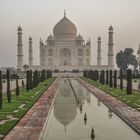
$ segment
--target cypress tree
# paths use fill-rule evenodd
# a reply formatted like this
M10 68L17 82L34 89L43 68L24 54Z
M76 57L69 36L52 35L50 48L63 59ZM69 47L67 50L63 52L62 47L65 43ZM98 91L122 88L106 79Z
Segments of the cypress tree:
M86 70L86 78L88 78L88 70ZM48 77L48 72L47 74L47 79Z
M52 78L52 69L51 72L50 78Z
M25 88L24 79L23 81L22 79L22 83L23 91Z
M117 88L117 70L115 70L114 73L114 88Z
M102 70L100 73L99 82L102 83Z
M128 95L132 94L132 71L133 70L129 69L127 71L127 93Z
M2 72L0 70L0 109L2 109L2 101L3 103L2 98Z
M96 81L95 80L95 71L92 70L92 80Z
M109 86L111 89L113 85L112 74L112 70L110 70L109 75L110 75L109 78L110 79L109 82Z
M91 70L90 69L91 79L94 80L94 72L95 71Z
M7 72L7 95L8 103L12 102L11 101L11 97L10 84L10 73L8 69Z
M109 81L108 77L109 77L108 73L109 73L108 69L106 72L106 85L108 85Z
M47 78L48 80L51 76L50 70L47 70ZM91 78L90 75L90 71L88 71L87 78Z
M120 89L123 90L123 72L121 68L120 73Z
M90 71L88 70L87 78L90 78Z
M85 70L85 77L88 78L88 72L89 71ZM46 70L47 76L47 80L48 78L48 72Z
M45 81L44 80L44 76L43 78L44 74L44 70L42 70L41 73L41 82Z
M94 71L90 70L89 73L89 74L90 77L88 78L92 79L92 72ZM50 75L49 79L51 77Z
M98 73L96 69L94 72L94 80L97 81L98 79Z
M39 73L37 69L36 71L36 86L38 86L39 82Z
M105 77L104 70L101 71L100 79L100 83L105 84Z
M46 80L45 70L42 70L41 76L41 80L42 82Z
M99 79L99 72L100 71L96 70L96 81L100 80Z
M30 85L29 89L33 89L33 81L32 74L32 70L30 70L29 77L29 84L30 82L29 86Z
M103 69L102 72L102 84L105 84L105 73Z
M16 77L16 96L19 96L20 93L18 81L18 77Z
M36 85L36 72L34 70L33 75L33 86L35 89Z
M84 69L83 73L83 77L86 77L86 71Z
M30 75L30 72L28 70L26 73L26 90L29 91L30 89L30 77L29 79Z

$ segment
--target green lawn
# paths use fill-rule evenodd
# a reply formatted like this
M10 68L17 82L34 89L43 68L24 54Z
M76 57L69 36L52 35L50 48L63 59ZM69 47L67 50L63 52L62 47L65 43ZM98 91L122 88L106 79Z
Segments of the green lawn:
M7 116L8 115L14 115L12 116L16 118L19 120L15 120L9 121L2 125L0 125L0 134L5 135L11 130L24 115L34 104L44 92L53 82L56 79L54 78L50 78L44 82L40 83L35 89L31 90L28 92L25 90L21 89L20 95L17 97L14 92L14 94L12 94L12 102L10 103L8 103L6 98L6 94L3 95L3 107L4 108L0 109L0 120L3 120L8 119ZM21 104L22 105L25 104L23 108L22 109L18 108ZM13 112L17 110L20 110L17 112Z
M90 79L84 78L82 78L82 79L95 86L104 91L108 94L114 97L130 106L138 110L139 112L140 110L140 92L133 91L133 94L131 95L127 95L126 93L126 89L120 90L119 88L113 89L115 88L110 88L109 86L100 84L98 81L94 81Z

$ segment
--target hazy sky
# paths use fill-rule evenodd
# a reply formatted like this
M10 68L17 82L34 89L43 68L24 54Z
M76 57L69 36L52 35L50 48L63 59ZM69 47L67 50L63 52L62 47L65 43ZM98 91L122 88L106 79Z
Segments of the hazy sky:
M111 24L114 28L114 53L118 52L119 50L127 47L131 47L136 51L140 42L140 0L0 0L0 66L17 66L17 28L20 24L23 29L23 37L24 61L27 65L28 61L28 39L31 35L33 39L34 59L34 63L39 65L39 43L40 37L45 41L50 33L52 33L54 25L63 17L63 12L66 8L67 17L76 25L78 31L84 38L86 41L90 36L92 43L92 60L93 64L96 64L97 37L101 35L102 41L102 52L103 64L107 64L107 55L108 45L107 47L108 39L108 26Z

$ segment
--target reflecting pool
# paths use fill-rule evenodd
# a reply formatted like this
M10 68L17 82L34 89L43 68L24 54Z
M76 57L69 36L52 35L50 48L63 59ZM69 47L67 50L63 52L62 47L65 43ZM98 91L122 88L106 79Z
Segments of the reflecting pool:
M62 78L60 82L61 82L60 87L57 94L49 117L46 123L41 139L44 140L91 140L91 131L93 131L93 137L92 140L140 140L140 136L135 132L125 123L109 109L103 104L85 88L78 82L74 79L71 78L70 81L66 78ZM71 87L72 84L73 90ZM93 126L93 130L92 129Z

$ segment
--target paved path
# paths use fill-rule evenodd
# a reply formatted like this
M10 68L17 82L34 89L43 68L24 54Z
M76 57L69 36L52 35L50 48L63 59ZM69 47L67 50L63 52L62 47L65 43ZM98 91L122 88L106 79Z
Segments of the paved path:
M16 87L16 80L12 80L14 81L10 81L10 87L11 91L15 89ZM2 88L4 94L5 92L6 94L7 88L7 83L5 83L7 82L3 83L3 90ZM26 80L24 79L21 80L20 78L19 83L20 88L22 85L22 80L24 80L24 84L26 85Z
M107 94L101 90L90 84L83 80L79 78L76 78L80 83L92 93L107 106L114 112L122 119L132 128L140 135L140 112L130 107L122 102L111 96Z
M132 88L137 91L140 91L140 83L132 82ZM123 86L126 87L127 85L127 81L125 80L123 80ZM118 78L117 83L117 85L120 85L120 80Z
M54 98L59 86L59 79L56 79L55 81L48 89L35 104L27 113L19 122L5 138L4 140L39 140L40 135L45 123L47 117L51 106Z

